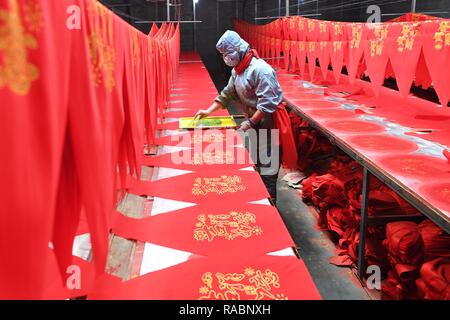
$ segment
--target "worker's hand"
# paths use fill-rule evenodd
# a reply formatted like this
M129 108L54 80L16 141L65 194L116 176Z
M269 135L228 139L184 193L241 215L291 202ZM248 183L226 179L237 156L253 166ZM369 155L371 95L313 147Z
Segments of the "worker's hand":
M208 110L200 110L196 113L195 117L199 117L200 119L206 117L207 117L212 113Z
M242 122L240 126L238 128L239 131L241 131L245 132L252 128L254 128L254 126L251 121L252 120L247 120L243 122Z

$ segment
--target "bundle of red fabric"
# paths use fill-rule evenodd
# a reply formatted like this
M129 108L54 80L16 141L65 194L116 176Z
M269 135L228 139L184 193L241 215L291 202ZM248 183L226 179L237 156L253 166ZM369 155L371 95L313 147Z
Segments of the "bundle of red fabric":
M319 160L325 155L333 154L333 147L327 138L320 134L315 130L311 128L307 122L302 120L298 123L298 119L293 121L298 124L293 129L295 142L297 146L299 156L298 159L298 169L302 171L306 169L313 170L318 170L323 169L326 163Z
M388 258L393 268L393 270L388 274L388 278L382 288L382 296L387 299L411 299L415 298L416 292L416 287L414 282L419 276L419 271L423 256L423 249L424 245L417 223L401 221L387 224L386 229L386 239L384 242L388 252ZM394 290L397 294L391 294Z
M324 174L326 175L317 176L315 180L312 184L312 202L318 207L323 210L332 206L346 207L347 203L347 200L344 188L344 185L340 179L331 174Z
M419 212L411 206L396 193L391 189L385 185L381 185L380 187L376 189L369 192L369 201L368 214L372 216L389 215L409 215L416 214Z
M311 176L303 180L302 185L302 198L305 203L312 203L312 185L315 180L317 176L316 172L315 174L314 172Z
M432 300L450 300L450 259L446 258L440 258L428 262L422 265L420 272L420 278L416 282L418 290L418 295L421 299Z
M448 234L438 226L433 223L432 221L427 219L420 223L418 227L420 233L423 240L424 248L424 260L427 261L432 260L438 258L450 258L450 235Z
M388 274L387 278L382 285L381 294L381 300L416 300L417 298L416 291L415 287L408 284L402 283L394 270L390 270Z
M346 230L358 228L359 224L359 216L349 210L338 207L333 207L327 211L326 218L328 230L332 231L339 235L339 238L343 236Z
M423 257L423 241L417 224L413 222L401 221L399 222L393 222L386 225L386 239L385 244L388 250L390 262L393 264L399 264L416 265L420 264Z

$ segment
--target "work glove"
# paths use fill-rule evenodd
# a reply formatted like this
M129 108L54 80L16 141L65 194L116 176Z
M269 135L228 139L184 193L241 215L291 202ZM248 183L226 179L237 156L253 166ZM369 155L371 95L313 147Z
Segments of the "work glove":
M238 129L240 131L246 132L247 131L250 129L255 128L255 126L254 122L250 119L248 119L241 123L241 124Z

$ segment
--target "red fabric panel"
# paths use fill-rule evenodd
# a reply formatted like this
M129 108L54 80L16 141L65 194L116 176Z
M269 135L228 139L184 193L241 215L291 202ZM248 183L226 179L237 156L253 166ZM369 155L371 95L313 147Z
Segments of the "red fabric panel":
M192 173L153 182L144 182L135 180L130 177L129 187L129 191L138 195L146 194L176 200L198 203L217 201L223 201L237 199L241 201L253 201L260 200L269 196L265 187L261 182L259 174L255 172L222 169L220 173L213 169L196 173Z
M421 34L419 23L404 23L402 24L392 24L389 28L389 38L386 43L388 50L389 58L393 69L395 73L395 78L401 95L405 97L409 94L411 85L414 79L419 60L420 55L422 51L423 36Z
M9 1L1 0L0 5L2 15L0 48L0 126L1 130L0 145L2 152L0 163L0 175L2 179L0 190L0 199L4 205L0 215L0 241L2 248L0 252L0 299L40 299L46 284L43 277L48 259L46 254L53 230L56 201L67 125L70 54L59 54L69 52L75 31L66 29L66 8L75 1L60 1L53 3L46 1L39 1L25 11L26 1Z
M443 72L443 70L450 70L450 43L449 39L450 29L450 22L446 20L441 21L437 20L435 21L426 23L424 26L425 33L429 35L424 39L423 48L424 57L436 91L439 97L440 103L446 106L450 99L450 76L450 72Z
M287 112L284 104L280 104L273 115L274 123L274 127L279 130L279 136L280 142L282 149L282 159L281 163L284 167L288 168L292 168L296 167L297 158L298 158L297 152L293 135L289 116Z
M218 300L270 300L279 299L302 300L320 300L320 296L303 262L293 257L279 257L261 256L257 258L228 259L198 258L176 266L152 273L121 283L117 282L111 283L106 282L98 284L96 292L89 296L90 299L117 299L174 300L207 300L211 299Z
M245 168L245 167L254 166L250 155L244 147L223 146L223 142L219 144L213 143L205 146L199 145L195 146L193 149L177 152L170 153L158 156L145 156L142 161L144 165L151 166L156 166L174 168L189 170L222 169Z
M205 204L154 216L142 219L135 219L127 218L117 212L118 218L112 229L115 234L125 238L148 242L205 256L218 256L216 257L258 255L272 252L295 246L277 210L273 206L245 204L234 205L226 204L218 207L214 204Z

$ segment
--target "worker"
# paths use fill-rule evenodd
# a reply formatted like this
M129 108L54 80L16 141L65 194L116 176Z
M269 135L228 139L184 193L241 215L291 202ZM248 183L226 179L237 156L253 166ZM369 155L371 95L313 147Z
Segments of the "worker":
M274 203L276 204L276 186L280 163L280 150L278 141L273 141L272 129L276 128L274 116L277 110L284 110L284 120L286 121L287 114L282 104L283 93L274 70L271 66L258 56L257 52L250 48L249 44L245 41L234 31L226 31L219 40L216 47L222 56L226 65L233 68L228 84L207 110L199 110L196 115L201 118L209 116L219 109L229 106L232 101L240 105L247 119L239 126L238 130L245 132L249 130L256 130L256 135L248 135L257 137L257 141L249 141L257 144L257 159L252 155L258 171ZM289 127L291 138L291 145L292 150L293 138Z

